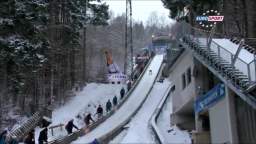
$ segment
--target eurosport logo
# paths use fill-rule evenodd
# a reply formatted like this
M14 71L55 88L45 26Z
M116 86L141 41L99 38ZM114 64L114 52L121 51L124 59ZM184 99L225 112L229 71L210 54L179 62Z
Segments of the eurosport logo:
M203 27L208 28L212 28L215 24L216 26L217 22L222 22L224 20L224 16L220 15L220 13L216 10L209 10L204 13L202 14L204 15L198 16L196 17L196 21Z

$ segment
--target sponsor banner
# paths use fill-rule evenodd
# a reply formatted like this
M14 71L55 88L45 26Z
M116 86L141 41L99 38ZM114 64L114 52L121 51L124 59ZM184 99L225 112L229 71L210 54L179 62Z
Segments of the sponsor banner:
M194 104L194 109L195 113L198 113L204 110L208 109L213 106L225 96L225 88L224 84L219 84L217 85L212 89L204 95L197 98Z
M219 15L221 14L216 10L207 10L207 11L202 14L203 15L197 16L196 15L196 20L198 23L200 25L205 28L211 28L218 23L223 21L224 20L224 16L223 15Z

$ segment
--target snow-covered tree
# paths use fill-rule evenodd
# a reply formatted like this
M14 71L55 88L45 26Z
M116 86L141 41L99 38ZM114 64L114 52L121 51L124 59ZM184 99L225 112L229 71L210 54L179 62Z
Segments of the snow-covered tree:
M81 52L79 41L80 37L79 31L87 24L100 25L106 25L108 18L108 6L99 0L49 0L5 0L0 2L0 71L2 74L0 77L0 109L9 104L17 104L21 109L25 109L31 105L35 109L40 106L47 105L48 102L52 100L53 96L57 97L56 101L65 99L66 92L72 88L77 80L75 77L80 67L74 64L77 59L76 54Z

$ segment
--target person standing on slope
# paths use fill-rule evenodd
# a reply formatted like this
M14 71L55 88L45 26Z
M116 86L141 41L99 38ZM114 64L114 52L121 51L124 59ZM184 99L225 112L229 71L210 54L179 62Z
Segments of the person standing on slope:
M88 113L85 118L84 120L86 125L89 126L90 125L90 121L96 122L92 119L91 114L92 113Z
M79 130L77 126L75 125L74 125L73 121L74 123L74 119L71 119L67 124L65 127L66 130L68 134L71 134L74 127L75 128L78 130Z
M101 118L103 114L103 109L101 105L99 105L97 109L97 113L96 113L98 116L98 118Z
M47 143L48 138L47 134L48 136L48 131L47 127L45 128L40 132L38 140L38 144L44 144L44 142Z
M106 104L106 111L107 113L111 111L112 107L112 105L110 100L108 100Z
M121 100L124 96L125 94L125 89L123 87L120 91Z
M114 96L112 102L113 100L113 105L116 106L117 104L117 98L118 97Z

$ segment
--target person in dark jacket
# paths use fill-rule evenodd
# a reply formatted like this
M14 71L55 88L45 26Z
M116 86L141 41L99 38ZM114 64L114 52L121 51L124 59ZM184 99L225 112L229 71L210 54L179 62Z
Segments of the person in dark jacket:
M124 96L125 94L125 89L123 87L120 91L121 100Z
M88 125L86 126L90 125L90 121L96 122L92 119L91 114L92 113L88 113L85 118L84 120L86 125Z
M24 144L35 144L34 135L34 130L33 130L29 132L27 136L26 136L24 140Z
M41 123L41 127L43 128L44 127L48 127L51 123L49 118L45 117L43 117Z
M108 100L106 104L106 112L110 112L112 108L112 105L110 100Z
M102 117L103 113L103 109L101 105L99 105L97 109L97 113L96 113L98 116L98 118Z
M113 105L116 106L117 104L117 97L115 95L113 98Z
M132 85L131 81L130 80L127 84L127 91L129 91L131 89Z
M47 137L48 133L48 129L46 128L45 128L40 132L38 140L39 144L43 144L45 141L47 144L48 135Z
M5 140L6 142L6 136L8 131L6 130L4 130L0 135L0 144L6 144Z
M134 80L135 82L138 78L138 75L136 73L134 76Z
M74 127L75 128L78 130L79 130L77 126L75 125L74 125L73 121L74 123L74 119L71 119L67 124L65 127L65 129L66 129L68 134L71 134Z

